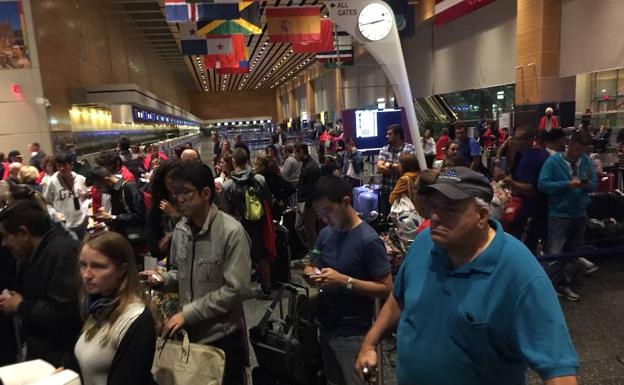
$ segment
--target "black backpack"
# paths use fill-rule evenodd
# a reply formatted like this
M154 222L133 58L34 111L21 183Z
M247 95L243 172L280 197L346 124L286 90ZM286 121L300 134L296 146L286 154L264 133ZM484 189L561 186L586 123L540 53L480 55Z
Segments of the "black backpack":
M234 216L249 221L259 221L264 217L263 198L263 193L261 184L255 179L255 174L252 173L250 178L248 180L244 181L233 179L234 183L234 189L231 200Z

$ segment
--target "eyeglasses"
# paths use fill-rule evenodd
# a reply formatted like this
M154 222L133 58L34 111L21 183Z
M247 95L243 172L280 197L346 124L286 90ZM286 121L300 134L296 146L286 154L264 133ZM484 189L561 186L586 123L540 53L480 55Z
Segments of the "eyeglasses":
M173 198L178 199L183 198L185 201L191 198L194 194L194 193L198 191L197 189L191 189L193 190L187 189L181 189L183 190L176 191L172 191L171 194Z

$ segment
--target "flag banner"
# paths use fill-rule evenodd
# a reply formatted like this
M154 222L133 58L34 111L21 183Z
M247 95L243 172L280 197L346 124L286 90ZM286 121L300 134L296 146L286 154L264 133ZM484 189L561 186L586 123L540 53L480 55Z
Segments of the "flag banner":
M257 34L261 34L263 30L259 27L260 23L260 15L259 6L257 3L249 2L239 3L239 12L240 16L238 19L228 20L216 20L208 22L198 22L199 33L204 35L211 34L215 35L226 34L242 34L246 35Z
M208 50L207 55L225 55L229 54L233 52L232 41L231 37L224 35L207 35L206 37Z
M334 48L333 27L333 22L329 19L324 17L321 21L321 39L317 42L312 42L292 43L292 48L294 53L309 53L330 51Z
M227 19L238 19L240 16L239 5L238 3L230 4L200 4L202 3L194 5L197 7L197 21L207 21Z
M250 66L249 65L249 61L245 60L239 62L239 66L236 68L216 68L215 70L215 74L231 74L248 73L249 71Z
M435 18L434 23L435 27L439 27L476 10L494 1L495 0L436 0L435 11Z
M226 19L238 19L240 16L239 3L213 4L203 4L205 3L189 4L183 0L165 0L165 14L167 22L185 22L208 21Z
M205 36L199 34L198 31L196 22L190 22L188 23L179 23L178 26L180 34L181 49L182 55L204 55L208 54L208 44Z
M296 43L320 41L321 39L320 7L298 7L296 8L266 8L267 29L270 42L285 42Z
M353 62L353 41L351 36L346 31L335 31L332 41L333 43L333 49L328 51L316 53L316 58L320 63L341 62L345 65Z
M218 68L238 68L240 64L240 61L247 60L247 50L245 44L245 36L240 34L235 35L217 35L221 38L225 36L229 37L231 40L231 52L227 54L209 55L204 56L204 62L206 67L215 69Z
M240 3L242 2L239 0L184 0L188 3L195 4L199 3L210 4L217 4ZM241 1L243 2L254 2L258 3L264 0L249 0L247 1Z
M189 4L184 0L165 0L165 16L167 22L184 22L193 21L195 14L195 6Z
M184 0L188 3L195 4L199 3L206 4L228 4L237 3L240 1L238 0Z

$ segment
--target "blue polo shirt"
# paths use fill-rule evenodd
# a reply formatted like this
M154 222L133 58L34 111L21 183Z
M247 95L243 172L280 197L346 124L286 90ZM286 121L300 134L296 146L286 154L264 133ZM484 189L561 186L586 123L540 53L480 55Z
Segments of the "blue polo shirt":
M415 240L396 278L393 293L402 308L397 334L397 380L400 385L426 384L451 385L492 384L519 385L525 383L525 371L528 365L545 379L576 374L578 362L559 303L549 279L530 251L519 241L504 232L499 222L491 221L490 225L496 229L496 235L488 247L474 260L454 270L446 252L432 242L429 229L422 232Z

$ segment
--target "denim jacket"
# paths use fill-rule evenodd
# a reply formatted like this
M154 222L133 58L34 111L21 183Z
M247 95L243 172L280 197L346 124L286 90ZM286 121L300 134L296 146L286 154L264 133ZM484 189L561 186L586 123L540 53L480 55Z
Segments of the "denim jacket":
M191 342L208 343L224 337L243 327L244 323L243 301L249 297L251 272L250 239L241 224L229 215L221 211L213 203L201 230L194 236L187 217L179 221L173 233L170 256L172 260L173 270L163 274L165 289L173 290L177 287L187 330Z

